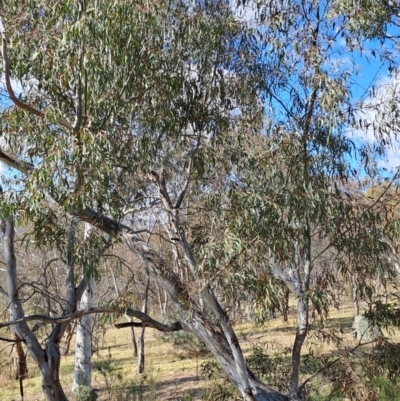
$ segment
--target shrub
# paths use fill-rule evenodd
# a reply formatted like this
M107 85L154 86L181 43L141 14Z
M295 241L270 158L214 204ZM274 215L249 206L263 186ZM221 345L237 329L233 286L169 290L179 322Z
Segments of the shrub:
M206 356L209 352L204 343L198 340L193 334L182 331L176 331L178 332L166 333L162 333L160 337L164 341L171 344L181 353L183 357L189 357L193 358Z
M97 393L91 388L87 386L83 385L80 385L74 392L74 397L76 401L96 401L98 397Z

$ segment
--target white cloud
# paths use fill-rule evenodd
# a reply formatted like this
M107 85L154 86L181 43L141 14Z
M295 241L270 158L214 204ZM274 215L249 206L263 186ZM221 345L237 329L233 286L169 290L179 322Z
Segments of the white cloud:
M10 79L12 88L16 96L17 96L23 92L22 84L20 80ZM5 76L3 72L0 77L0 93L1 97L5 96L3 97L9 98L6 87L5 80Z
M386 160L384 160L379 164L389 169L391 169L396 168L400 166L400 142L396 141L396 145L394 147L390 147L387 151Z
M16 97L21 95L22 93L29 97L30 94L34 94L34 95L38 93L38 83L37 79L32 77L21 80L23 81L12 78L10 80L11 86ZM6 87L5 78L4 73L0 75L0 108L6 107L11 104L11 100Z
M234 11L235 18L240 21L252 24L258 21L260 17L259 5L258 5L256 1L252 0L248 1L246 1L245 5L241 4L237 6L235 6Z
M380 144L385 148L386 156L379 163L381 166L390 169L400 166L400 74L396 73L389 77L388 76L378 82L375 89L371 89L369 97L365 100L361 102L356 118L357 122L357 129L352 133L353 137L362 140L369 144Z

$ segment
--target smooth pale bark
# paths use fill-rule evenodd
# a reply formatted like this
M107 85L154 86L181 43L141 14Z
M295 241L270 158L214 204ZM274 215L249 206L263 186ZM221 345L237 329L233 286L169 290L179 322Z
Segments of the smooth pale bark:
M160 314L164 316L168 315L167 314L167 308L168 300L166 292L163 289L163 293L162 295L161 290L157 282L156 284L157 292L157 296L159 304Z
M84 316L78 321L76 335L75 362L72 386L72 392L80 386L86 386L91 388L92 368L92 336L95 320L95 316L91 314ZM94 279L90 278L87 282L87 285L80 301L80 309L88 309L94 307L96 301L95 296L96 284ZM91 228L92 227L85 223L84 240L87 240L90 234Z
M92 368L92 340L95 323L95 314L89 314L82 317L77 324L75 356L75 363L72 387L72 392L80 386L85 386L91 388ZM87 284L80 299L80 309L85 310L92 308L96 305L97 301L96 292L96 281L92 278L87 279L84 275L82 280L86 282ZM88 240L93 227L85 222L84 240ZM104 247L99 252L96 256L97 263L110 244L110 240L108 240Z
M95 321L95 314L89 314L82 317L77 324L75 358L75 364L72 387L72 392L78 387L83 385L91 388L92 368L92 338ZM96 281L91 277L81 299L80 305L80 309L88 309L94 307L96 303L96 298L95 294L96 288Z

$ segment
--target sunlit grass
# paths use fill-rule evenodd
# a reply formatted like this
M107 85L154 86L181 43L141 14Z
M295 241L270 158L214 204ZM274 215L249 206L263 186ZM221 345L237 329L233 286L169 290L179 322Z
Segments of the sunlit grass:
M109 326L103 336L98 332L95 337L96 348L93 357L93 387L99 391L99 400L135 400L138 394L142 394L145 400L186 400L201 400L201 394L212 384L200 375L200 364L210 356L189 356L175 348L168 342L162 340L160 334L151 329L146 329L145 340L146 370L142 376L136 373L136 360L133 356L132 346L129 329L119 329ZM283 322L281 318L272 319L260 327L250 323L241 323L234 326L244 353L249 355L254 345L261 345L267 348L268 353L281 352L283 348L292 346L295 333L296 317L292 314L287 322ZM20 400L18 381L13 379L12 374L10 353L11 347L5 345L1 351L0 370L1 401ZM345 333L344 338L349 347L354 346L350 331L353 310L350 304L338 310L332 310L325 329L342 328ZM43 400L39 372L32 359L28 356L29 377L24 380L24 400ZM70 391L74 362L74 339L73 337L69 356L62 357L61 370L61 381L67 396L73 399ZM303 348L305 354L311 346L321 353L333 350L335 345L319 342L311 336ZM327 384L319 381L322 389ZM104 367L102 373L97 367ZM6 331L0 335L7 336ZM396 338L400 337L396 332Z

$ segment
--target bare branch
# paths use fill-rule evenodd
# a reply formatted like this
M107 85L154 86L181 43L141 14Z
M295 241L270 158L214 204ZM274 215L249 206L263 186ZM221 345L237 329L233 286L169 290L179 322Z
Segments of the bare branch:
M7 165L20 171L24 173L27 171L33 171L34 167L31 163L20 161L13 155L1 149L0 150L0 161Z
M96 227L100 230L108 234L113 237L117 236L121 232L123 228L128 228L130 231L130 228L121 224L117 221L88 208L82 210L70 210L70 213L79 217L81 220L91 224Z
M17 343L18 342L22 342L25 340L21 339L12 339L1 337L0 336L0 341L7 342Z
M113 311L113 309L107 308L94 307L76 312L71 314L59 317L52 317L38 314L25 316L22 318L11 321L0 323L0 328L12 326L17 324L24 323L31 321L39 321L45 324L39 325L42 326L46 324L50 324L65 323L82 317L88 314L94 313L98 314L99 313L109 313ZM33 330L34 332L35 325Z
M184 329L180 320L170 324L163 324L153 319L145 313L131 309L127 309L125 312L126 315L137 318L141 320L141 322L128 322L115 324L115 327L119 328L132 327L148 327L153 328L159 331L166 332L172 332L179 331Z
M2 286L0 286L0 293L8 299L8 295L6 291L4 290Z
M159 189L160 197L161 200L164 205L164 207L169 213L174 208L171 201L168 191L166 187L165 176L165 172L162 168L161 170L155 171L154 170L150 171L150 178L157 183L158 189Z
M34 332L37 325L41 327L47 324L57 324L64 323L81 318L86 315L90 314L111 313L116 311L111 308L94 307L92 308L84 309L66 316L58 317L53 317L37 314L23 317L23 318L11 321L0 323L0 328L9 327L14 325L31 321L41 321L35 325L33 329ZM165 332L179 331L184 329L182 323L178 321L170 324L163 324L151 318L150 316L143 312L131 309L127 309L124 313L127 315L140 319L142 323L122 323L114 325L118 328L128 327L135 325L149 327Z

